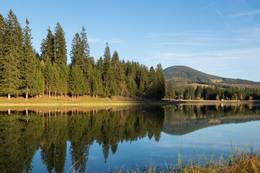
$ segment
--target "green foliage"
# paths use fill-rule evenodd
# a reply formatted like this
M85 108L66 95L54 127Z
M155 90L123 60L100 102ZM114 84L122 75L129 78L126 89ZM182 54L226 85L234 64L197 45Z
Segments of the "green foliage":
M4 32L4 45L2 51L2 56L0 64L1 69L0 82L1 94L4 95L8 95L9 98L10 96L11 95L19 95L20 79L19 81L20 75L20 71L22 67L21 68L20 64L22 53L22 30L16 16L14 14L10 9L8 16L8 18L6 24L6 28Z
M254 88L244 88L232 87L204 86L204 87L199 85L197 86L187 86L181 87L171 86L170 87L171 83L170 81L166 82L167 87L166 97L168 98L179 99L194 100L198 99L209 100L260 100L260 89Z
M81 70L79 66L72 66L70 70L69 83L69 88L70 94L73 96L71 97L76 96L87 94L86 93L86 83L84 79L83 72Z
M90 51L86 31L83 26L81 33L76 33L73 39L71 54L71 64L67 65L67 50L66 46L65 33L61 25L57 22L54 34L50 28L48 28L46 37L43 40L41 46L41 55L35 52L32 46L32 38L28 20L26 20L26 25L23 32L17 19L11 10L6 21L2 15L0 15L0 95L15 96L25 96L26 98L44 94L51 96L60 96L68 94L75 96L86 94L92 96L112 97L113 96L144 97L152 99L160 99L164 97L165 89L163 71L160 65L150 70L146 67L136 62L126 62L120 60L118 52L114 51L112 56L107 42L104 54L104 56L97 60L90 56Z
M43 82L43 78L41 70L39 65L39 61L40 60L36 59L36 55L32 47L31 38L31 30L29 27L29 22L30 21L26 20L26 25L24 29L23 40L23 52L22 59L20 63L22 67L20 71L20 86L21 94L25 94L26 98L28 98L28 96L34 96L39 94L42 93Z

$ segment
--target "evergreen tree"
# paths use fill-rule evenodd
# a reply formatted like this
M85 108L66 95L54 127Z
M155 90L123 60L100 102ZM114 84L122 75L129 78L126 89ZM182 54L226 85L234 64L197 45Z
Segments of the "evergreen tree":
M175 98L175 94L174 89L172 82L168 81L170 82L166 82L166 94L165 94L167 98L174 99Z
M19 81L20 75L20 71L18 71L22 68L19 63L20 63L21 59L22 51L22 30L18 21L14 13L10 9L8 16L8 20L7 18L5 37L4 42L5 44L3 48L3 53L2 58L0 63L1 71L1 75L0 84L1 92L3 95L7 95L9 99L12 95L18 95L19 93L20 79Z
M65 35L64 31L62 27L58 22L56 25L54 39L54 58L53 62L57 63L62 65L67 64L67 51L66 44Z
M89 79L87 75L87 69L86 64L88 63L87 56L87 51L88 50L84 49L84 44L88 44L84 42L81 37L80 34L76 33L73 40L71 53L72 65L72 66L76 66L80 68L83 73L84 78L85 82L85 85L87 93L89 93L90 88L89 83Z
M6 29L6 25L4 17L0 14L0 61L3 57L4 40Z
M49 98L51 95L51 91L52 93L51 87L52 89L51 85L51 81L54 79L52 79L53 75L53 71L52 64L50 60L51 59L46 59L46 60L43 67L44 83L45 89L45 93L48 94Z
M59 78L58 76L56 83L57 83L57 87L56 91L61 95L66 94L67 92L68 71L67 68L67 50L66 45L65 34L63 29L59 23L57 23L55 31L54 42L54 59L53 63L54 63L57 65L55 66L58 73Z
M6 27L6 23L4 18L0 13L0 83L2 79L4 66L3 65L5 64L1 63L4 61L4 49L5 41ZM2 91L0 90L0 92L4 92Z
M44 94L44 87L45 89L44 84L45 84L44 81L44 76L42 72L41 66L39 60L37 60L36 63L35 79L33 81L33 86L34 86L33 90L33 94L36 95L40 95Z
M52 92L51 88L51 81L53 81L52 76L53 78L53 72L52 63L54 60L54 36L50 28L48 28L47 34L46 38L42 41L41 48L41 58L44 63L43 71L44 77L44 79L45 93L49 95L50 98Z
M24 68L21 68L21 74L20 76L21 84L20 88L25 95L26 99L28 99L28 95L33 96L34 94L33 90L36 88L36 83L34 82L36 79L36 71L37 65L35 53L32 47L31 38L32 40L31 34L31 30L29 27L29 22L30 21L26 20L26 25L24 29L23 44L23 55L21 63L21 66Z
M83 73L79 66L71 66L69 77L69 90L70 92L72 97L76 96L77 98L80 95L84 95L86 92L86 84L84 78Z
M47 33L47 35L45 39L43 39L41 46L41 50L42 54L41 57L44 62L49 61L49 62L53 62L54 60L54 36L50 28L48 28Z
M111 81L112 85L112 88L114 88L114 95L122 95L122 91L125 84L125 78L124 74L123 67L119 59L119 55L117 51L114 51L113 55L112 56L111 64L112 66L113 80Z
M110 49L108 43L106 43L106 46L104 54L104 61L102 71L103 69L102 73L102 77L104 84L104 94L105 96L109 96L109 97L113 95L114 90L112 83L113 85L113 78L112 80L113 72L111 66L111 56Z
M165 95L165 81L163 71L161 64L158 64L156 70L156 75L157 81L156 85L157 83L156 89L157 89L156 93L156 97L154 98L159 99L160 99L164 97Z

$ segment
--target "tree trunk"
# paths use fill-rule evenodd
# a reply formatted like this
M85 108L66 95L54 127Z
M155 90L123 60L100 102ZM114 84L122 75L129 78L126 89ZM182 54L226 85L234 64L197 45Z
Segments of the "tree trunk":
M28 100L28 87L26 87L26 100Z

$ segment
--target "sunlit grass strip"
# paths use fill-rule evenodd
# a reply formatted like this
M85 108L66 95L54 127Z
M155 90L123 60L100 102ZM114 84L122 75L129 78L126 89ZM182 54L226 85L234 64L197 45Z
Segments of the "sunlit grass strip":
M183 166L181 162L178 161L178 164L175 166L165 166L165 168L158 168L155 166L151 166L147 168L143 169L139 169L139 168L133 170L127 171L126 171L122 169L114 172L119 173L129 172L134 173L186 173L260 173L260 156L258 155L254 155L240 154L242 155L233 156L229 159L225 161L221 160L213 161L209 161L209 163L203 166L201 166L192 162L185 166Z
M60 98L54 99L56 98L49 98L29 99L27 100L18 98L9 100L0 98L0 107L94 107L123 106L127 106L148 105L157 105L165 103L161 101L137 100L115 100L111 99L95 98L84 98L76 99Z

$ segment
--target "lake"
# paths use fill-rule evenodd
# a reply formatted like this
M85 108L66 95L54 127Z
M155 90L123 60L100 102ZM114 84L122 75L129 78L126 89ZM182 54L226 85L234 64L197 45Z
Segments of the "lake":
M180 159L185 164L192 160L201 164L213 159L228 158L233 152L258 152L260 148L260 107L256 105L224 106L224 105L215 106L183 105L168 105L166 106L138 107L118 108L99 110L61 109L8 110L4 109L0 109L0 169L2 173L31 172L39 173L52 172L102 172L115 171L121 169L125 170L138 169L142 170L150 166L154 166L164 168L168 165L176 165Z

